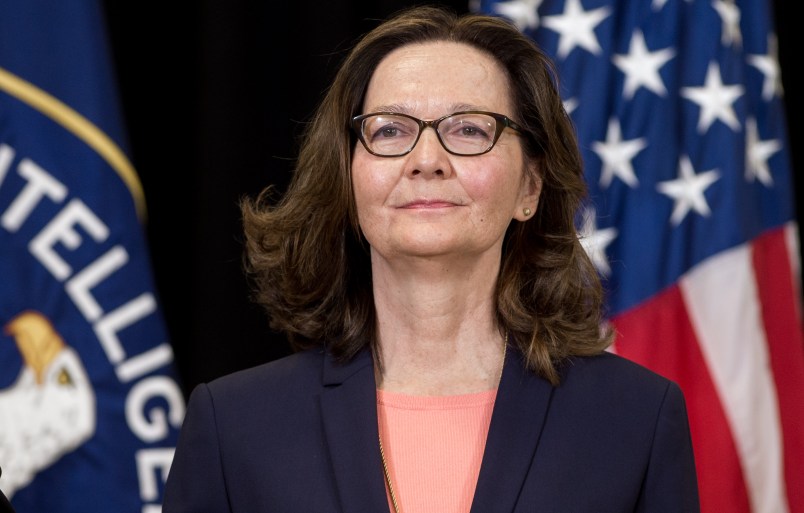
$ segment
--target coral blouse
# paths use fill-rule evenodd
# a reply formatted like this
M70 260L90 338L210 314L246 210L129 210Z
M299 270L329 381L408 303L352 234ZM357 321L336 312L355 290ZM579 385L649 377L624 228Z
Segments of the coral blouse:
M390 476L400 513L466 513L470 510L479 473L497 389L477 393L447 396L415 396L377 390L377 403L379 431ZM393 511L389 494L389 509Z

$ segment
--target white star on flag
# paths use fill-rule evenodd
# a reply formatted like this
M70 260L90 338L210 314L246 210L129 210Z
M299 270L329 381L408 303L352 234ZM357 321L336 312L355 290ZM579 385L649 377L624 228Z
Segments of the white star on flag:
M607 247L617 236L617 229L613 227L601 229L598 229L596 223L596 213L595 209L590 207L583 213L583 221L579 235L579 239L584 249L596 268L602 275L606 276L611 273L611 268L605 252Z
M778 61L778 46L777 39L773 34L769 34L767 39L768 51L767 55L747 55L747 62L761 72L766 77L763 83L762 96L762 100L769 101L776 95L783 96L783 89L781 79L781 74Z
M567 114L572 114L572 113L578 106L578 102L576 98L570 98L568 99L563 101L563 106Z
M637 89L642 86L660 96L665 96L667 91L658 70L676 54L672 48L667 48L653 52L648 50L643 33L639 30L635 30L631 40L628 54L612 56L612 61L626 76L623 92L624 98L628 99L632 98Z
M539 25L538 9L544 0L510 0L495 4L493 8L495 12L511 20L520 31L536 29Z
M748 118L746 122L746 169L745 174L747 181L752 182L755 178L760 182L767 187L773 187L773 181L768 164L768 159L783 148L781 144L778 140L760 140L756 120L755 118Z
M732 0L715 0L712 5L721 18L722 22L722 29L721 42L724 46L741 45L742 39L739 25L741 16L739 8Z
M740 85L724 85L722 81L719 66L715 61L711 61L708 66L704 87L687 87L681 88L680 95L699 105L701 109L698 125L699 133L705 133L714 121L719 119L735 131L739 131L740 125L732 105L738 98L744 94L744 87Z
M557 52L558 57L565 58L577 45L594 54L599 54L603 51L594 33L594 28L610 15L610 8L603 7L585 12L579 0L567 0L563 14L543 17L542 22L544 26L560 33L560 40Z
M646 138L638 138L625 141L622 139L620 123L616 118L610 118L605 142L594 141L591 148L601 159L603 163L601 172L600 185L606 189L610 184L614 176L618 177L630 187L634 188L638 186L638 180L635 174L631 161L639 152L647 146Z
M696 174L688 156L684 155L680 158L678 179L660 182L656 186L660 192L675 200L673 211L670 219L672 224L677 227L691 209L702 216L707 217L712 213L704 195L705 190L720 178L718 170L710 170Z

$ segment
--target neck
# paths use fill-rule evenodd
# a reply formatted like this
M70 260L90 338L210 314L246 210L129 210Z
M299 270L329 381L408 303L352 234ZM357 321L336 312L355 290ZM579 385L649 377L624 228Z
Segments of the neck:
M496 325L496 308L494 298L499 260L477 259L474 266L444 267L443 260L386 260L372 251L372 274L374 298L377 317L377 382L379 389L419 395L448 395L477 392L497 387L503 347L503 337Z
M380 337L378 345L377 363L375 367L377 387L388 391L413 395L453 395L473 393L494 389L498 386L504 359L506 342L497 330L489 332L474 332L465 339L451 337L440 341L420 341L397 337L386 340Z

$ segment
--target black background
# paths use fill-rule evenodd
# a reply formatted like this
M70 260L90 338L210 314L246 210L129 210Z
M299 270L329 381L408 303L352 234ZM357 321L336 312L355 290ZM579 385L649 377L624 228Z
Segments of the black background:
M106 0L104 4L132 160L144 187L148 213L146 231L156 283L184 392L188 393L198 383L290 353L285 337L269 330L264 312L248 300L249 292L241 268L241 232L238 202L242 196L254 196L268 183L284 190L295 158L300 130L320 100L342 57L357 37L392 12L417 2L395 0L297 0L289 2L232 0L180 2L125 2ZM792 72L792 4L774 0L776 23L794 170L803 157L795 142L801 140L800 99L795 93L803 90ZM467 1L441 2L460 12L468 11Z

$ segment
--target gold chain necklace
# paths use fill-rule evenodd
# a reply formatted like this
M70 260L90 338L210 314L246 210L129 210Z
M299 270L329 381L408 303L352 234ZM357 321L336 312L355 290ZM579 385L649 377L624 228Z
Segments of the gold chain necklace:
M385 454L381 435L379 438L379 446L381 458L385 480L391 500L394 512L395 513L400 513L400 510L396 496L392 483ZM502 376L507 350L508 334L506 331L504 339L503 355L498 380L498 387Z
M385 480L394 510L394 513L400 513L395 493L393 488L383 447L382 438L383 437L379 436L379 443L380 453L382 461L383 469Z

